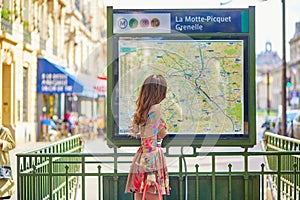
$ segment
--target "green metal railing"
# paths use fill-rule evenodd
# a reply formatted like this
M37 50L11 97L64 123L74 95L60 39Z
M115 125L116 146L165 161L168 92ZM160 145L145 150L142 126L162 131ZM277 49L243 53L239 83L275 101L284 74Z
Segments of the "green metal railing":
M70 172L75 172L79 170L79 165L66 166L59 163L63 163L78 162L78 158L74 157L62 157L59 155L66 153L80 153L82 150L82 135L77 135L57 142L45 147L23 153L21 155L17 154L17 163L18 175L17 180L18 199L38 200L47 199L69 199L65 189L69 187L75 188L77 181L77 177L73 176L67 177L52 175L63 171ZM51 156L54 152L58 156ZM70 197L75 193L69 193Z
M268 162L270 170L279 171L279 173L275 174L271 176L270 180L272 187L276 194L279 199L300 199L300 177L299 173L287 173L283 174L280 172L286 171L292 172L290 171L298 172L300 169L300 155L286 155L282 156L268 156ZM267 151L271 151L286 152L293 151L300 152L300 140L283 136L268 132L265 132L265 146Z
M171 195L163 198L170 200L171 199L182 200L187 199L205 199L218 200L229 199L260 200L267 199L270 189L274 189L274 185L284 178L290 184L297 181L299 170L299 162L291 158L300 157L300 150L294 148L288 151L278 151L278 149L265 152L249 152L245 151L231 152L197 152L198 148L192 148L188 151L181 149L180 153L172 154L172 148L168 148L165 154L170 173L170 177ZM125 200L133 199L133 194L124 194L128 170L134 153L129 153L119 152L116 148L110 153L80 153L81 147L81 137L71 139L75 145L64 145L58 148L59 142L46 150L22 153L17 155L18 159L18 200L53 199L104 199ZM280 193L275 199L283 199L282 196L285 195L285 199L299 199L299 188L297 184L292 184L289 190L284 193ZM271 135L265 134L266 141L271 140ZM266 163L264 158L277 158ZM277 186L277 190L282 191L283 186ZM267 141L267 148L272 143ZM278 142L272 146L280 146ZM63 151L59 150L71 146Z

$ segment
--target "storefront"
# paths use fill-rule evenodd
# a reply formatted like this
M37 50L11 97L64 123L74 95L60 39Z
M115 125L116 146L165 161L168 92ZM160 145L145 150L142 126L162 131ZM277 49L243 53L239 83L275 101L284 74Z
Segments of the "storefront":
M78 96L82 93L84 89L84 85L74 76L67 72L63 67L53 63L48 60L44 58L38 58L37 81L37 105L38 119L38 123L45 112L49 117L57 116L57 118L62 120L66 112L79 112L78 107L76 104L78 100ZM40 131L40 122L38 127L39 133ZM38 141L40 138L40 133L37 137Z

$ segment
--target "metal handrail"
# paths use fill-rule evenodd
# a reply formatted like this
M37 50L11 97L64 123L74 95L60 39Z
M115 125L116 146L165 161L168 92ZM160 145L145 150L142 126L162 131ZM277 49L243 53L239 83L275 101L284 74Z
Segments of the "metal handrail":
M284 156L272 155L274 156L267 156L268 161L268 165L271 170L284 171L293 171L298 173L283 174L283 173L272 174L270 178L271 187L275 190L275 196L280 198L291 199L300 199L300 176L299 172L300 168L300 154L284 154ZM264 136L265 140L265 147L268 152L278 151L279 152L300 152L300 140L293 138L275 134L271 132L265 132Z
M244 184L240 189L243 190L244 199L267 199L270 190L273 191L273 199L287 199L294 200L300 198L300 189L299 185L300 177L300 144L298 140L266 132L264 136L265 140L265 147L267 151L243 151L227 152L223 151L217 152L197 152L198 148L193 148L193 153L186 153L182 151L176 154L171 154L169 148L165 154L167 159L175 159L179 164L173 165L169 173L170 177L178 177L178 187L178 191L175 198L182 200L187 197L199 199L203 198L203 179L210 177L211 199L214 200L218 198L217 189L217 183L220 176L227 177L227 195L228 199L233 199L236 191L237 186L233 186L236 177L242 176ZM122 199L123 192L118 192L122 187L121 183L124 177L126 177L134 153L130 153L118 152L118 149L114 148L112 153L85 153L81 152L83 147L82 136L78 135L35 150L17 154L18 168L18 199L30 200L35 199L90 199L88 189L88 179L93 178L97 179L93 193L97 192L98 196L94 193L92 198L103 199L107 199L108 194L110 199ZM254 169L250 168L252 158L263 158L260 164ZM116 191L109 194L104 190L107 186L107 178L112 177L112 186L109 190ZM194 193L187 193L186 187L195 187ZM220 164L220 160L224 159L224 157L229 157L229 159ZM208 160L209 166L202 160L204 158ZM241 169L237 169L236 165L242 165ZM194 181L192 185L187 182ZM234 161L240 159L237 163Z
M83 136L80 134L74 136L66 138L63 139L52 143L45 146L30 150L17 154L20 155L29 154L33 154L40 153L38 154L46 153L44 154L55 153L64 153L69 150L71 150L74 146L75 148L80 147L82 147L83 143Z
M53 178L52 174L60 171L65 170L65 166L60 165L56 165L55 162L60 161L76 161L76 158L66 157L61 157L62 154L67 153L79 153L83 150L82 135L76 135L51 144L41 148L18 154L17 155L17 181L18 199L28 199L32 200L39 199L59 199L62 197L66 187L72 186L73 190L72 194L74 197L75 191L75 186L79 178L75 176L71 176L66 179L62 177L57 177ZM67 169L71 172L77 171L79 166L77 165L72 165L70 169ZM56 157L49 157L53 153L60 155ZM39 176L38 174L47 172L47 175ZM37 155L37 157L26 156L28 155ZM26 174L29 176L24 176L21 174Z

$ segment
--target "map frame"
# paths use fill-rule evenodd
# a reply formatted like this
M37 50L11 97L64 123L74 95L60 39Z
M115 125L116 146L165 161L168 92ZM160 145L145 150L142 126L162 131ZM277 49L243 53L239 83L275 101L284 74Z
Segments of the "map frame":
M212 40L216 41L221 40L239 40L243 41L244 69L244 83L243 87L244 91L243 101L244 107L243 126L244 134L168 134L163 141L163 146L190 146L194 147L207 146L238 146L246 148L254 146L256 142L256 121L255 88L255 55L254 32L254 7L250 7L246 9L241 9L242 11L246 10L249 14L248 18L249 22L249 31L246 33L214 33L184 34L192 40ZM107 137L109 145L118 147L125 146L139 146L140 142L139 139L134 139L125 134L119 134L119 97L117 88L119 72L119 56L118 43L120 39L131 37L133 38L150 39L160 38L164 40L186 40L186 37L175 33L149 33L132 33L128 34L124 33L120 34L113 33L113 14L115 11L112 7L108 7L108 35L107 45L108 51L108 64L107 75L108 79L107 110ZM138 10L141 12L167 12L164 10L154 10ZM127 9L120 11L127 13L132 11ZM175 10L178 12L187 12L187 10ZM222 9L229 13L231 9ZM120 9L116 10L119 14ZM137 12L135 9L131 12ZM212 13L215 9L211 9Z

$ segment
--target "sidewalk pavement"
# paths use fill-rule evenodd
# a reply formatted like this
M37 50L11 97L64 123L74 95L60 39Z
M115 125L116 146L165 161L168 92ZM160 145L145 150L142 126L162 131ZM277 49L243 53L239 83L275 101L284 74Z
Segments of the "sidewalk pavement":
M13 176L15 183L15 192L13 196L12 195L11 200L17 200L16 191L17 193L17 159L16 154L25 152L27 151L36 149L41 147L46 146L50 144L50 142L29 142L31 143L17 144L15 149L14 149L9 152L10 154L10 158L12 170Z

